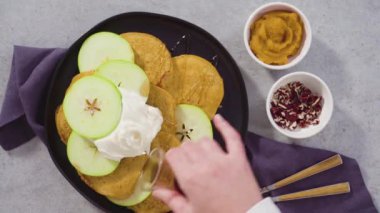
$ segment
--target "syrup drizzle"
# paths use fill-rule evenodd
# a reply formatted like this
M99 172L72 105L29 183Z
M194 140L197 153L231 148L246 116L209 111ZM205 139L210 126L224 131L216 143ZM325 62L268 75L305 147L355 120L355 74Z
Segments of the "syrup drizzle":
M170 51L172 55L176 56L181 54L185 54L189 53L190 49L190 34L185 34L187 35L184 35L176 42L172 48L170 48Z
M184 34L186 35L182 35L180 39L174 44L172 48L170 48L170 51L173 56L177 56L183 54L188 54L190 51L190 44L191 38L190 34ZM219 61L218 55L214 55L210 61L214 66L215 67L219 66L218 65L218 61Z
M215 66L213 67L217 68L218 62L219 60L218 55L214 55L211 60L211 63Z

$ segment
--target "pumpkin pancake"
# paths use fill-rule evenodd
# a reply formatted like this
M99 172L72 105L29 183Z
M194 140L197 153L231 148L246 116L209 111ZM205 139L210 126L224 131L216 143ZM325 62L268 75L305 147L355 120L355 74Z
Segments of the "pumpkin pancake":
M138 213L158 213L169 212L170 208L165 204L161 201L151 195L147 198L147 199L140 203L134 206L128 207ZM172 148L179 146L181 144L177 138L174 135L165 133L166 132L161 132L155 139L152 144L151 148L153 149L157 147L159 147L165 151L165 152ZM170 171L171 170L162 170L163 173L162 176L163 177L162 182L165 186L166 187L170 188L174 188L175 184L174 176L173 175Z
M72 131L72 130L67 121L64 115L63 109L62 105L61 105L57 107L55 115L55 119L57 130L61 140L64 144L67 144L68 140L69 137Z
M100 194L105 196L114 198L119 199L124 199L130 196L133 192L136 183L143 167L147 159L147 155L143 155L135 157L127 158L123 158L116 170L112 173L108 175L104 176L95 177L81 174L78 172L84 182L90 187ZM159 147L166 151L173 147L180 145L180 143L174 135L166 133L167 132L160 131L153 141L151 147L153 149ZM174 178L168 175L164 175L167 180L169 186L172 181L174 185Z
M128 207L137 213L165 213L170 211L170 208L164 203L160 200L157 199L151 195L148 198L141 203L134 206Z
M192 55L182 55L173 58L173 70L165 75L160 84L161 87L169 92L176 100L178 104L190 104L195 105L203 109L210 119L214 116L224 96L224 89L223 80L214 66L206 60L198 56Z
M155 148L160 148L164 150L166 152L170 149L181 145L181 142L176 138L174 134L170 134L162 131L160 131L152 142L151 146L151 150L153 150Z
M87 71L89 72L85 72L79 73L73 77L69 86L66 91L70 89L71 85L80 79L84 77L93 75L96 72L94 71Z
M126 158L122 159L119 165L115 171L110 174L105 176L101 176L97 177L85 175L78 172L81 178L87 185L100 194L105 196L114 198L119 199L123 199L130 196L133 192L136 183L143 167L146 161L147 157L146 155L142 155L136 157Z
M94 71L86 71L88 72L83 72L79 73L73 77L72 82L71 80L71 84L75 83L76 81L86 76L89 76L94 74L96 72Z
M158 108L161 112L164 120L162 125L161 130L165 132L175 134L176 130L176 123L175 114L176 102L172 95L163 89L153 85L151 85L150 89L149 98L148 96L147 104Z
M120 35L129 42L132 47L134 51L135 57L135 63L141 67L146 73L149 79L152 84L157 85L161 80L165 73L169 72L172 67L171 55L165 44L161 40L154 36L149 34L136 32L127 32Z

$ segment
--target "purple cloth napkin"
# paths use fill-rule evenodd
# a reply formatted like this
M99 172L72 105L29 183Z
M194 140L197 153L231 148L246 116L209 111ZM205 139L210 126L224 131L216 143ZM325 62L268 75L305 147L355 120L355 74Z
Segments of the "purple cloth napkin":
M12 149L28 141L36 135L43 141L46 142L46 137L44 129L44 111L48 86L54 69L57 63L62 57L67 50L61 49L48 49L34 48L15 46L11 71L0 116L0 145L6 150Z
M377 212L370 195L365 185L357 161L348 157L342 156L343 161L343 165L308 178L272 192L267 194L271 196L275 196L299 191L332 184L344 182L349 182L351 187L351 193L333 196L283 202L277 204L283 212L303 212L344 213L348 212L369 213ZM254 172L261 186L266 186L284 178L336 154L330 151L280 143L262 137L249 132L246 138L247 142L247 147L252 156L250 160Z
M37 136L45 143L47 143L43 125L44 110L47 88L52 74L58 61L62 58L66 50L62 49L45 49L15 46L11 72L3 105L0 116L0 144L6 151L15 148ZM278 203L279 208L284 212L310 212L338 213L349 212L372 213L377 212L370 195L363 181L359 167L356 160L343 156L344 165L341 166L272 192L267 194L273 196L347 181L351 183L351 193L342 195L308 199ZM279 143L259 136L249 132L246 139L247 147L251 154L250 160L256 176L261 186L269 185L292 174L329 157L335 154L329 151Z

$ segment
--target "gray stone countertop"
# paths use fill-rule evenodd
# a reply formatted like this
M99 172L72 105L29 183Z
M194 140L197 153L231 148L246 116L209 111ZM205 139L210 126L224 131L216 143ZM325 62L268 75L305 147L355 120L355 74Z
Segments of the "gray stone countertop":
M295 142L304 146L315 147L338 152L356 159L361 167L364 178L376 204L380 204L380 75L380 1L376 0L288 1L301 9L309 19L313 30L313 41L308 55L295 67L287 71L268 71L256 64L246 52L242 39L244 24L251 12L268 1L248 0L201 0L197 1L177 0L160 1L156 0L142 0L138 1L116 0L111 1L97 0L0 0L0 99L2 103L10 70L13 44L40 47L68 47L81 35L100 21L117 14L132 11L145 11L166 14L187 20L205 29L213 35L226 47L240 67L245 79L249 101L249 130L267 137L286 142L293 142L279 134L272 128L265 114L265 98L274 81L285 74L295 71L305 71L313 73L324 79L329 86L334 96L335 106L332 119L323 132L309 139ZM47 149L37 138L14 150L6 152L0 148L0 212L98 212L99 210L84 199L60 174L50 159Z

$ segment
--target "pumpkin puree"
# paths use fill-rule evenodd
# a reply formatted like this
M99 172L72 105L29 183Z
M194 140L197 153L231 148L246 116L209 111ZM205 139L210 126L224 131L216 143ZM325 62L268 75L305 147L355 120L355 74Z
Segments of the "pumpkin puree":
M250 48L258 58L266 64L279 65L283 65L288 63L288 59L298 53L302 42L303 30L303 22L297 13L281 11L275 11L273 12L269 12L262 16L262 17L255 21L251 28Z

